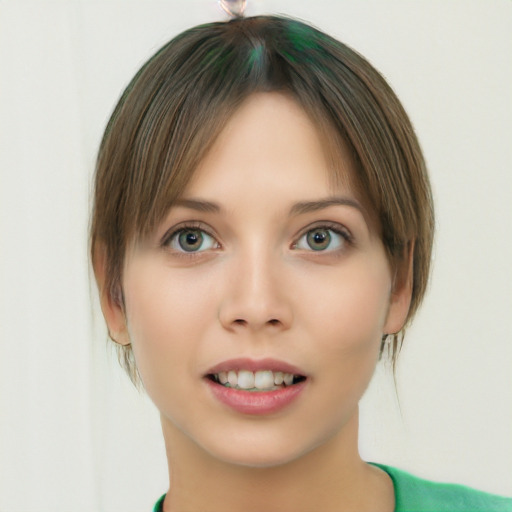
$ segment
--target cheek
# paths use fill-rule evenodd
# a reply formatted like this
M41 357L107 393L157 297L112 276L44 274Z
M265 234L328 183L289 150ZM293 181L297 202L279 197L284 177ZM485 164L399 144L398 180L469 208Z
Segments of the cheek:
M142 263L134 263L125 274L123 285L126 301L126 313L131 342L140 375L149 394L163 387L170 389L178 380L195 376L197 365L194 358L200 348L206 327L214 310L212 306L213 299L205 289L198 289L200 279L191 283L189 277L178 272L170 272L165 266Z
M318 324L319 332L329 332L329 339L335 338L347 345L364 345L365 340L372 342L376 335L380 338L388 310L391 284L389 273L384 264L361 261L355 261L353 265L348 265L326 275L324 279L318 279L317 293L311 294L301 294L308 297L307 309L311 312L308 316L305 312L302 316Z
M170 340L171 333L181 338L190 334L200 319L204 318L205 311L211 309L212 296L210 284L196 274L192 280L190 272L171 271L164 265L147 263L134 263L126 273L123 282L123 287L126 299L126 310L130 331L134 338L134 343L143 338L148 343L156 343L161 342L167 344Z
M389 273L386 265L358 260L353 265L341 266L324 279L317 279L323 285L317 288L317 293L309 295L300 316L303 328L315 341L315 350L311 355L317 368L323 368L322 372L328 377L329 385L336 387L338 395L355 392L354 396L362 393L366 387L377 363L383 329L387 315L391 282Z

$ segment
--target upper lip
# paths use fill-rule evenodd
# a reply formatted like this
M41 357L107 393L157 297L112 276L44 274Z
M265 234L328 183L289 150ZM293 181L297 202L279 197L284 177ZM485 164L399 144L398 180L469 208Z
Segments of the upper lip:
M254 372L265 370L270 370L275 372L279 371L285 373L289 373L295 375L306 376L303 370L286 362L270 358L255 360L247 358L235 358L218 363L207 371L207 375L211 375L232 370L246 370Z

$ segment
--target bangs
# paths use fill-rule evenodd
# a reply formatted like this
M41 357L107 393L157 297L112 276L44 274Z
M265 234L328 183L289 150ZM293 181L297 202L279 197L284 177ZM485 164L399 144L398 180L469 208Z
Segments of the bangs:
M120 218L116 230L125 241L134 236L144 236L153 229L184 190L198 165L232 115L253 92L279 92L290 95L301 105L318 128L333 171L333 182L347 185L347 175L339 167L339 150L343 145L358 163L362 159L345 124L350 123L353 115L343 96L348 93L355 94L358 78L331 50L340 53L339 43L307 26L287 19L255 18L198 26L172 40L144 65L123 94L106 131L100 151L98 167L115 168L121 166L126 174L124 188L117 197L110 194L107 201L118 204L117 211L129 210L130 214ZM358 165L362 172L350 179L352 187L357 189L362 201L381 211L379 194L373 194L364 175L364 166ZM104 155L112 161L101 162Z

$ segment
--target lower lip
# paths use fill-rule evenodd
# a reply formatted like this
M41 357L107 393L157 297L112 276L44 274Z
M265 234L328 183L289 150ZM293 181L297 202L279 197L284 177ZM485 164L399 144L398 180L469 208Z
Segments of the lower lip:
M276 390L270 391L253 392L240 390L226 387L206 378L205 380L214 396L219 401L240 413L254 415L266 415L278 412L285 408L297 400L304 389L307 382L307 379L299 383Z

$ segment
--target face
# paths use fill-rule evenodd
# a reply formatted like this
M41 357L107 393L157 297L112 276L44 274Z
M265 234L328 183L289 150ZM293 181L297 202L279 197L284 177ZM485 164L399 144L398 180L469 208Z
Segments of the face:
M409 294L406 286L396 290L383 245L358 198L348 185L335 185L315 126L293 100L276 93L264 93L251 96L231 119L197 170L178 204L172 207L157 229L146 239L133 243L126 257L123 279L125 311L110 302L103 307L112 334L131 343L144 386L161 413L164 431L218 460L248 466L272 466L292 461L340 436L357 416L357 405L375 369L382 334L399 331L407 313ZM344 174L353 173L348 156L342 163ZM247 392L236 387L258 388Z

